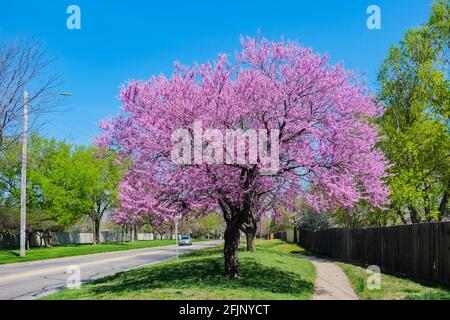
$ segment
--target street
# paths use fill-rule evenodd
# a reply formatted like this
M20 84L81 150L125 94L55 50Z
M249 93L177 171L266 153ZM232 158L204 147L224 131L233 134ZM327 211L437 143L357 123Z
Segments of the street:
M22 263L18 264L12 264L0 265L0 300L32 300L53 293L66 287L67 283L67 279L72 275L68 273L68 267L75 266L79 268L81 274L80 277L82 282L99 278L132 269L152 264L176 257L177 247L173 245L169 246L98 254L96 254ZM195 243L191 246L187 247L179 247L179 253L182 254L218 245L222 241L210 241L208 242Z

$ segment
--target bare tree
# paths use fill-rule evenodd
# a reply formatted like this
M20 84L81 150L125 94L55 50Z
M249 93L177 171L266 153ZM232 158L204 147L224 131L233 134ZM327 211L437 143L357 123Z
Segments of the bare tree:
M29 115L32 120L32 124L29 130L33 130L39 116L55 109L61 99L57 96L57 90L61 83L59 75L50 75L47 68L54 62L55 58L49 58L47 51L42 45L31 38L26 38L13 41L0 39L0 152L5 150L9 146L17 141L21 134L21 123L23 116L23 93L25 90L29 92Z

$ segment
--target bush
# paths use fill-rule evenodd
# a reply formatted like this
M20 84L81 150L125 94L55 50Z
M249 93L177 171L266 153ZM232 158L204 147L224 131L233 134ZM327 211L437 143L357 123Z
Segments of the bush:
M329 228L331 226L331 222L328 216L324 214L319 214L311 210L309 210L299 215L297 219L297 227L303 229L312 231L316 231Z

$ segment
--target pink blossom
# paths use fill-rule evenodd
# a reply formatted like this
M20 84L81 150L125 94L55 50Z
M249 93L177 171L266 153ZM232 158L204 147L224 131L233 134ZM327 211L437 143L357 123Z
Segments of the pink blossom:
M244 38L241 50L232 61L225 55L219 55L217 61L188 68L177 63L171 77L158 76L146 81L130 81L121 88L120 97L123 104L120 116L101 124L102 135L95 140L98 145L119 150L123 159L131 160L132 166L120 185L120 198L122 205L115 218L120 221L136 215L147 215L158 221L173 219L177 214L195 215L223 208L225 202L241 211L250 201L251 211L263 212L269 202L276 213L280 212L274 206L290 206L292 201L300 196L305 197L317 211L339 207L353 207L360 199L380 208L387 203L388 190L383 183L387 166L384 156L374 147L379 138L376 127L367 120L379 116L383 110L354 74L345 71L342 65L329 66L329 58L291 41L271 42L267 40ZM195 121L202 121L205 127L223 130L229 128L280 129L280 171L272 176L261 175L261 165L174 165L170 157L173 146L171 135L176 129L185 128L191 130Z

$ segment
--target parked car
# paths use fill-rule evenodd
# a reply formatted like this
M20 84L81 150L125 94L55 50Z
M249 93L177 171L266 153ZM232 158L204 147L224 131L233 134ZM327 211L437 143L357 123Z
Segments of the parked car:
M179 243L179 246L186 246L184 245L191 246L192 244L192 238L189 236L185 236L181 237L181 238L178 243Z

